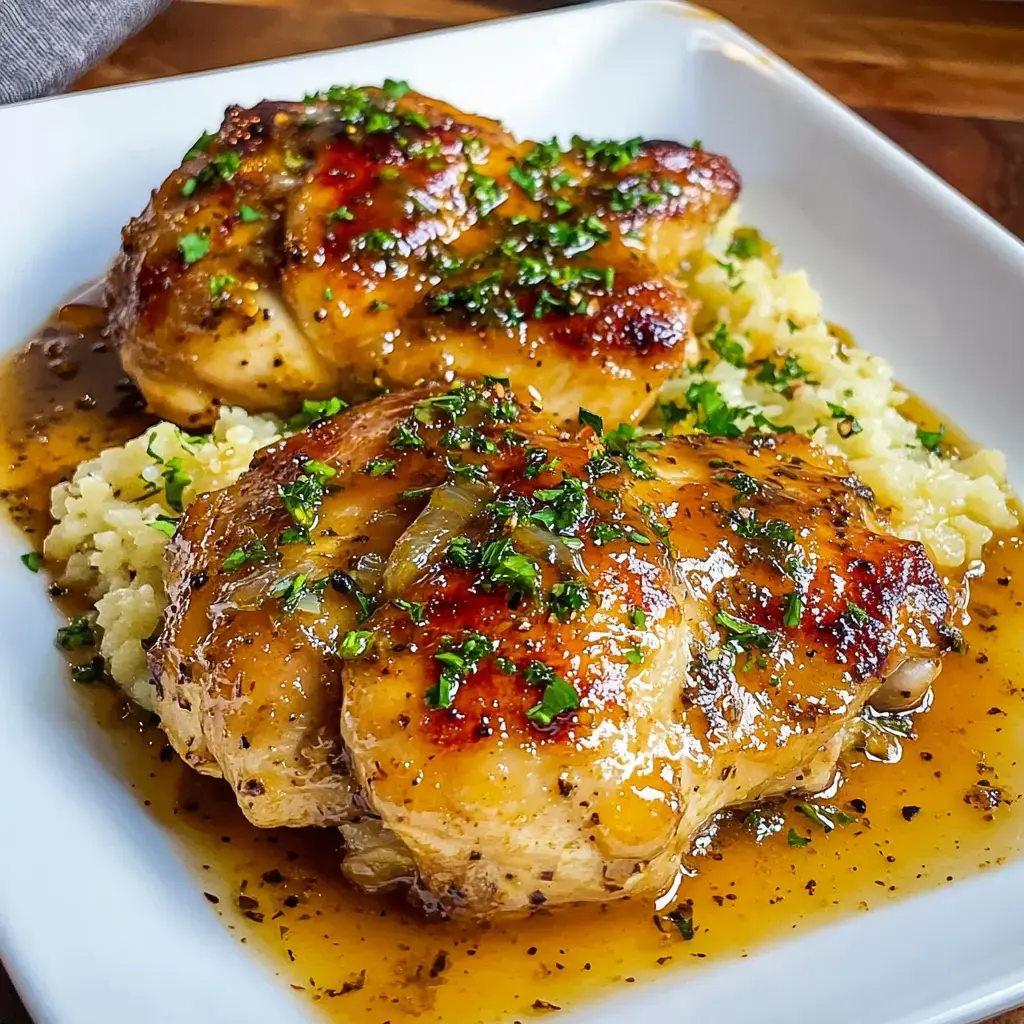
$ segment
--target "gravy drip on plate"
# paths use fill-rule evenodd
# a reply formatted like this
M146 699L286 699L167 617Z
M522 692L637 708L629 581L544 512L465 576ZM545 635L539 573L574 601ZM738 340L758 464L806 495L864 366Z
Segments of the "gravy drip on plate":
M335 830L257 830L244 820L227 786L186 769L153 723L141 719L113 690L101 685L78 686L84 709L99 722L132 790L195 864L197 889L240 941L259 949L274 972L333 1019L373 1021L525 1019L703 961L747 955L761 943L809 928L837 915L869 910L922 889L955 883L971 873L996 867L1024 846L1024 759L1021 754L1024 696L1018 682L1024 647L1024 544L1006 536L990 544L985 577L973 583L967 655L948 655L929 711L913 716L914 738L889 737L870 746L875 756L901 754L896 765L851 753L838 792L824 800L852 820L828 832L787 801L762 810L760 819L731 816L716 824L689 862L673 907L682 907L672 920L637 900L568 908L483 925L427 920L400 902L357 893L340 878L340 837ZM0 490L9 515L28 535L27 547L39 548L48 526L49 488L82 460L140 433L152 420L101 337L102 314L92 306L65 306L26 349L9 359L1 370Z

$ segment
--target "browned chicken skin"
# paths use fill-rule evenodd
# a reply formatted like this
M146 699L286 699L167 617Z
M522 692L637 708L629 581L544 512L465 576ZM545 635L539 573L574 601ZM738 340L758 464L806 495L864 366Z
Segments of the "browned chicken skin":
M265 102L249 110L231 108L217 136L204 136L157 191L145 212L125 229L123 250L110 278L111 329L128 370L156 412L189 427L212 422L219 404L241 404L250 411L293 412L304 398L364 399L384 388L491 375L506 377L557 420L569 421L582 404L615 422L636 420L648 410L660 385L692 353L691 306L673 275L740 190L738 177L726 159L671 142L593 142L575 138L572 147L518 142L498 124L386 83L384 90L336 88L300 103Z
M576 436L525 410L496 384L393 394L313 427L261 455L238 485L193 504L171 546L170 611L154 656L164 723L177 749L195 764L230 778L245 814L260 825L342 822L349 848L348 875L371 889L413 877L445 907L481 914L559 902L661 893L668 888L693 837L717 810L792 790L822 788L834 770L844 732L886 677L932 667L955 637L947 625L950 599L921 545L888 536L873 515L870 496L841 462L796 436L646 438L627 426L605 434L593 416Z

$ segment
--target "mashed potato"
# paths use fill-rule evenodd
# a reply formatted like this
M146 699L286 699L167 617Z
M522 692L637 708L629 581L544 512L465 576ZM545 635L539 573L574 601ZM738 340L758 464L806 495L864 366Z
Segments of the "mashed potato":
M984 450L964 458L934 450L939 438L919 435L918 424L899 411L906 397L894 383L888 362L841 341L821 316L821 301L803 271L781 272L774 251L753 232L737 229L735 211L719 225L708 248L690 267L690 286L703 307L698 326L704 359L664 387L652 423L679 432L711 425L736 432L754 426L792 428L848 459L852 468L872 489L898 535L923 542L938 566L951 572L979 557L994 531L1014 528L1001 454ZM281 438L279 421L225 408L209 437L191 437L169 423L160 423L145 434L80 465L72 479L53 490L52 511L56 524L45 541L44 554L51 565L65 566L59 582L95 600L103 656L112 677L139 705L153 707L144 644L157 628L166 600L162 581L163 551L178 515L196 494L230 485L244 472L256 450Z
M994 531L1012 529L1016 524L1005 480L1005 461L1001 453L984 449L964 458L926 448L937 443L938 436L919 436L918 424L899 411L907 397L894 383L890 363L846 342L831 331L821 312L821 301L803 270L783 272L771 247L749 228L738 231L735 208L719 225L708 246L690 269L691 291L704 307L697 324L704 360L665 386L659 399L673 431L693 430L708 414L709 402L717 419L744 429L764 422L805 433L831 452L845 454L853 471L873 490L880 508L888 508L891 527L900 537L922 541L939 568L953 569L979 557Z

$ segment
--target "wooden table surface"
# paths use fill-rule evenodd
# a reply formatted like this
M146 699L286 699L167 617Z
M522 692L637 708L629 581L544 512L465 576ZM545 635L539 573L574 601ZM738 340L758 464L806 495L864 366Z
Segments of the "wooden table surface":
M733 21L849 105L1015 233L1024 239L1024 2L1004 0L703 0L704 6ZM82 89L154 78L369 41L564 5L565 0L222 0L215 2L176 0L162 15L74 85ZM31 1024L12 986L0 967L0 1024ZM1024 1024L1024 1009L998 1017L999 1024Z

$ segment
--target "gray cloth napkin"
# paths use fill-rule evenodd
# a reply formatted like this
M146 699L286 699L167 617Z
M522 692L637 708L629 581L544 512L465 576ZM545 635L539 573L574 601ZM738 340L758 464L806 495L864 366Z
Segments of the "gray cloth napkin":
M170 0L0 0L0 104L38 97L63 89L90 66L106 56L168 4Z

